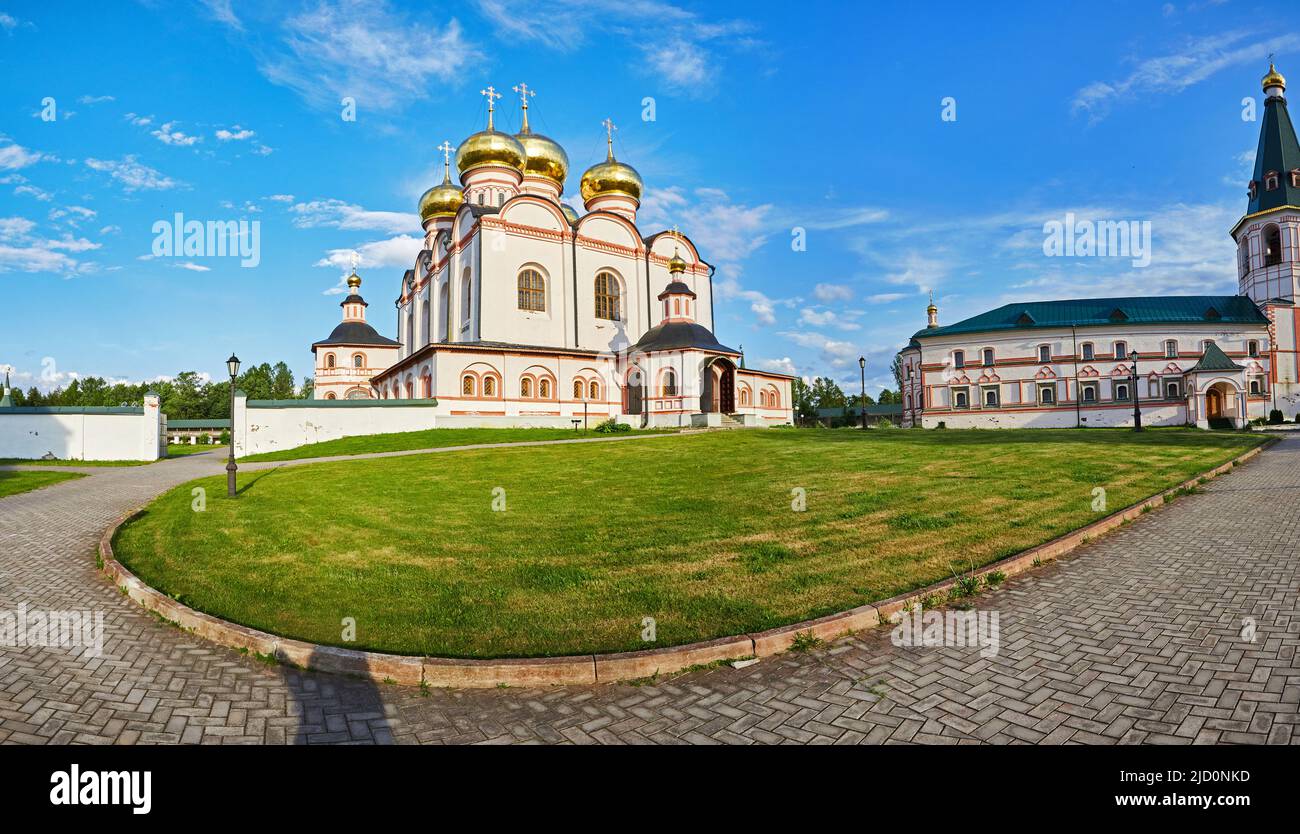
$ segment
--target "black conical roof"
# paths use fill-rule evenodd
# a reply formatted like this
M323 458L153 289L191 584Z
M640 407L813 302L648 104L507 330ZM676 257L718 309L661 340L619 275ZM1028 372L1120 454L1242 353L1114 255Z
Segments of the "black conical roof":
M1257 183L1255 197L1249 201L1247 215L1288 205L1300 205L1300 188L1292 184L1290 172L1300 168L1300 143L1288 112L1286 101L1282 96L1270 96L1265 99L1264 112L1256 155L1253 179ZM1265 190L1264 176L1271 171L1277 172L1279 176L1278 189Z

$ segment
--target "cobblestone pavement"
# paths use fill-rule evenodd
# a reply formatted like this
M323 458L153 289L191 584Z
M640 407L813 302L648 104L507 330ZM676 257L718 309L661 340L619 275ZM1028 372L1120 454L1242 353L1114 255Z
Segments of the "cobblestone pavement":
M973 650L896 648L884 629L838 641L820 650L768 658L744 669L718 668L649 685L421 692L265 665L161 624L118 594L95 568L95 545L113 519L174 484L219 472L225 461L214 453L170 460L149 466L97 469L88 477L0 500L0 609L92 609L105 611L104 655L91 659L67 649L0 648L0 742L11 743L873 743L1300 743L1300 617L1300 438L1289 438L1238 470L1055 563L1014 579L978 600L977 607L1000 613L1000 653L986 660Z

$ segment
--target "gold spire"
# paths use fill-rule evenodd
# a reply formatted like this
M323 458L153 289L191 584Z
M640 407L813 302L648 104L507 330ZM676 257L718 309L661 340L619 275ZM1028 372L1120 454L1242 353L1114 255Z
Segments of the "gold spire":
M937 308L934 303L933 295L933 291L930 291L929 296L929 304L927 308L927 313L933 313L937 312Z
M580 190L585 203L598 196L606 194L619 194L627 196L639 203L644 187L642 179L633 167L616 160L612 148L612 134L617 128L609 117L602 122L607 132L607 160L593 166L584 173L580 185Z
M444 140L442 144L437 147L437 149L443 151L444 157L444 182L449 182L450 156L453 149L448 140Z
M684 272L687 266L685 260L680 256L678 244L680 237L677 225L673 225L672 234L674 241L674 253L668 264L670 274L676 275Z
M1273 63L1270 61L1270 68L1268 73L1262 80L1262 86L1265 91L1274 86L1279 87L1284 91L1286 87L1286 79L1276 69Z
M524 135L531 133L528 117L528 97L536 95L535 90L530 90L524 81L520 83L512 88L514 92L518 93L521 97L522 109L522 126L519 134Z
M361 285L361 279L356 270L359 259L357 251L353 250L350 255L351 272L347 279L347 284L350 289L351 294L357 294L359 286Z
M607 129L607 161L614 161L615 158L612 147L612 132L618 129L611 119L607 117L601 124Z
M486 97L488 101L488 116L487 131L494 131L494 99L502 98L502 94L496 92L493 86L489 85L486 89L481 90L480 94Z

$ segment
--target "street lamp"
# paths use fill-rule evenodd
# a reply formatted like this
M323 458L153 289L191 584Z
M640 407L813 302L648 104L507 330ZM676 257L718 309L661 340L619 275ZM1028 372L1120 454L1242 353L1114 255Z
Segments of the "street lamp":
M1140 408L1139 401L1138 378L1138 351L1135 349L1130 352L1130 358L1132 362L1132 393L1134 404L1134 431L1142 431Z
M230 441L228 452L228 462L226 467L228 496L232 498L236 496L236 474L237 468L234 451L235 441L235 388L240 366L240 359L233 353L226 362L230 378L230 414L231 418Z
M867 420L865 410L866 406L865 402L866 398L865 391L865 357L860 356L858 360L861 374L861 393L860 406L862 427L865 431L867 427Z

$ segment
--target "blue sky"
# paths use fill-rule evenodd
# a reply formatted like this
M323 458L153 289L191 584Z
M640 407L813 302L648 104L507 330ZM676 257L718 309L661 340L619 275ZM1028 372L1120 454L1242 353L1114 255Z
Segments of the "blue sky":
M1230 226L1244 210L1259 123L1243 119L1243 97L1258 99L1269 53L1300 85L1300 10L1288 4L1246 2L1041 4L726 3L470 0L456 4L359 2L245 3L234 0L159 3L0 3L0 280L7 301L0 354L21 386L63 384L75 374L141 381L192 369L218 376L231 349L250 362L286 360L299 377L312 371L309 346L337 323L339 286L351 249L359 249L372 322L391 336L398 283L418 247L417 196L441 175L441 141L456 143L484 124L483 86L504 90L498 126L518 127L518 107L508 88L522 81L537 90L532 124L565 145L573 166L566 198L572 200L582 169L602 158L606 116L618 123L616 153L641 171L648 187L639 221L645 233L678 224L717 266L717 333L723 343L744 345L749 363L807 375L829 375L856 390L858 355L867 356L869 387L892 385L888 361L923 320L930 290L948 323L1008 301L1128 294L1235 293ZM1049 258L1042 253L1043 225L1070 212L1087 219L1151 221L1153 261L1143 269L1122 258ZM151 257L154 223L178 212L190 220L260 220L260 263L253 269L229 257ZM345 95L356 100L356 121L340 118ZM807 234L804 252L791 247L795 227ZM655 100L655 120L641 118L647 95ZM955 100L956 120L942 118L947 97Z

